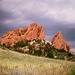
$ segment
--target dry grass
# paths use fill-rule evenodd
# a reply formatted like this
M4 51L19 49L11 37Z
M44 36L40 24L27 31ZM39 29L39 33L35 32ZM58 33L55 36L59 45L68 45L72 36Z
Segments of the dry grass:
M51 59L44 57L40 57L29 55L16 52L8 50L4 50L0 49L0 75L73 75L71 74L75 73L74 69L75 71L75 62L65 61L61 60Z

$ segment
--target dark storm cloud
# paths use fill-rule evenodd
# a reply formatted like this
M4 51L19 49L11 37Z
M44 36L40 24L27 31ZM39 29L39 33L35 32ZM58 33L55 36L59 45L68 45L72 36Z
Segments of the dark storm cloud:
M67 41L71 41L75 42L75 28L65 28L63 29L64 31L63 30L64 34L65 32L64 37L66 37Z
M5 21L9 20L13 19L12 20L16 17L13 17L12 13L7 11L6 11L0 7L0 39L7 31L11 30L7 25L5 22Z
M0 35L3 31L4 33L7 29L7 28L4 23L5 20L11 16L8 16L8 13L4 11L0 8Z
M0 21L3 21L7 19L11 19L9 18L11 17L9 12L5 11L0 8Z

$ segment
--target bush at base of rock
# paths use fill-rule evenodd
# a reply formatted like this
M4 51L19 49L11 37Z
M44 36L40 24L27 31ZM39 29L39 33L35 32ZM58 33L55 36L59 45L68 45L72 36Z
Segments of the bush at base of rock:
M40 39L34 41L37 41L35 42L41 43L42 40L38 40Z
M15 43L14 47L16 48L17 47L23 47L28 45L28 42L30 42L30 40L26 40L26 42L24 42L23 40L20 42Z
M49 51L51 52L48 52L46 57L53 58L54 58L54 56L53 52Z
M42 55L42 51L40 50L34 50L34 54L40 56Z
M58 49L59 52L67 52L63 49Z

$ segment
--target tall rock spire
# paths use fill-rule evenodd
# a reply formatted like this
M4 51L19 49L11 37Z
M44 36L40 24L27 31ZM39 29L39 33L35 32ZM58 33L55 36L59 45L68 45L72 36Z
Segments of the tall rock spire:
M69 46L66 42L65 44L65 40L61 33L62 32L58 32L53 38L51 42L54 47L58 49L63 49L69 52L70 52L70 44Z

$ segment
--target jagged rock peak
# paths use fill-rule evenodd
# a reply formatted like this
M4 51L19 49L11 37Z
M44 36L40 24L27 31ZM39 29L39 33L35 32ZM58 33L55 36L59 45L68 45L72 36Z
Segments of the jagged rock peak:
M54 47L58 49L63 49L69 52L70 52L70 44L69 46L66 42L65 44L65 40L61 33L62 32L58 32L53 38L51 42Z
M9 45L13 47L13 45L19 41L23 41L22 40L25 42L27 40L34 40L32 39L39 40L37 39L45 40L45 37L44 30L43 26L39 27L40 26L36 23L33 23L29 25L30 26L24 29L25 28L19 28L8 32L4 35L2 39L0 39L1 44L5 43L8 47Z
M54 35L58 37L59 36L63 38L64 38L62 35L61 31L57 32L57 33L58 34Z
M34 27L39 28L39 25L38 24L34 22L35 23L30 24L29 28L30 27Z
M60 30L58 33L57 31L57 35L62 33L61 32Z

